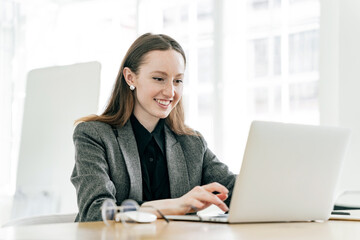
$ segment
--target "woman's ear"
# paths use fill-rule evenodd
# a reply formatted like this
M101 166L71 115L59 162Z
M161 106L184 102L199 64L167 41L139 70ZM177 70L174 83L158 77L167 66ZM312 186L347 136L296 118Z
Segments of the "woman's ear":
M123 75L125 79L125 80L129 86L135 86L136 88L136 75L132 72L130 68L126 67L123 70Z

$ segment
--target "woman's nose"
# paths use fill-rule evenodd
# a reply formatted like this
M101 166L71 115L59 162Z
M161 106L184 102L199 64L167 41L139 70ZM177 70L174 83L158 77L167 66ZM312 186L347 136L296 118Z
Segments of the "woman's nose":
M164 86L163 93L166 97L173 97L175 94L175 88L173 84L173 81L170 81Z

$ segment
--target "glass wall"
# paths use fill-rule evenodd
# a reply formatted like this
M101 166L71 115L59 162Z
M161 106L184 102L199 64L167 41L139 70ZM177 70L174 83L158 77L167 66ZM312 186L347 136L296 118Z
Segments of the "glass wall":
M22 107L25 95L26 75L31 69L57 65L63 65L89 61L99 61L102 65L102 74L99 109L99 113L103 110L123 56L131 43L137 36L146 32L165 33L177 39L185 49L188 58L187 64L184 95L186 115L186 123L203 134L213 152L235 172L239 170L250 122L255 119L316 124L319 122L318 99L318 60L319 0L247 0L243 1L231 0L139 0L135 1L115 0L0 0L0 36L1 110L1 165L0 174L1 190L7 189L15 173L18 146L21 129Z

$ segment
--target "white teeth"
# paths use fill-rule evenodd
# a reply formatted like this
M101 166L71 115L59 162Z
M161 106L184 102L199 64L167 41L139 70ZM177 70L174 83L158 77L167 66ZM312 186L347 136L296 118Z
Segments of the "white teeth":
M170 101L156 99L156 101L160 104L165 105L169 105L170 103Z

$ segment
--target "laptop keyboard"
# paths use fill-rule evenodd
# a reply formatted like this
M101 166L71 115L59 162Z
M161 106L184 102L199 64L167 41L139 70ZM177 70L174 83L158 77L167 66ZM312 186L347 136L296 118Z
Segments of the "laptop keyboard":
M221 222L226 222L228 217L228 214L218 214L220 215L213 216L209 218L210 221Z

